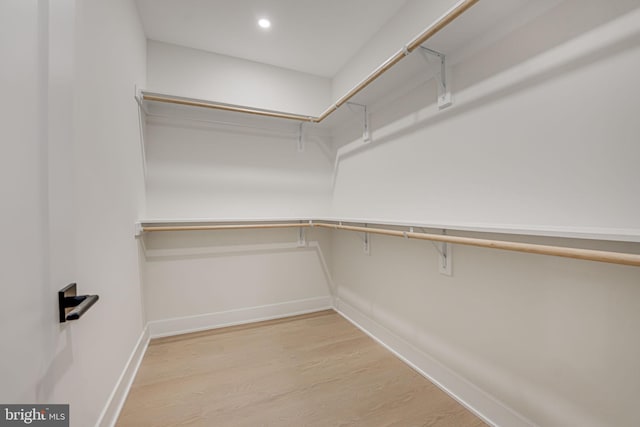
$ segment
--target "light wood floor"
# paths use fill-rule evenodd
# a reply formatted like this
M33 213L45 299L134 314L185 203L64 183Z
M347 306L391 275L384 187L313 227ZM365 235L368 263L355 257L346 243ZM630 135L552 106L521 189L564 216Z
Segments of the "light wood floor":
M308 315L155 340L151 342L117 424L122 427L205 426L401 426L486 426L482 421L333 311L326 311Z

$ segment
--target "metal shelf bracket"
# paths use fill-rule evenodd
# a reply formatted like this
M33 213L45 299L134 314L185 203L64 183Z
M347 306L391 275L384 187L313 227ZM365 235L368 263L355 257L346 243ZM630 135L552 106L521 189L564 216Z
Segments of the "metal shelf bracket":
M370 243L370 234L367 232L364 233L363 244L363 250L366 255L370 255L371 254L370 250L371 246ZM367 227L366 223L364 226Z
M297 246L302 248L307 246L306 236L305 229L304 227L300 227L298 230L298 241Z
M299 128L298 139L297 148L298 152L304 152L305 148L305 141L303 135L303 126L304 122L300 122L299 124Z
M451 243L443 242L440 244L439 259L439 272L444 275L448 276L452 276L452 249L453 245Z
M438 82L438 99L437 97L438 108L441 110L452 105L452 99L447 77L449 70L446 60L446 56L442 53L422 46L421 45L419 51L428 63L429 61L429 56L436 56L440 61L440 70L436 78Z
M350 109L354 106L361 108L363 113L363 135L362 137L363 143L371 143L370 122L370 118L367 107L366 105L359 104L351 102L346 102Z
M147 173L146 155L145 134L145 115L143 94L141 88L134 84L134 99L136 100L138 107L138 119L140 138L140 148L143 171L144 176L146 179Z
M452 265L453 261L452 256L453 248L453 244L446 242L437 243L433 241L431 242L438 253L438 264L439 272L444 275L448 276L452 276ZM446 230L443 230L441 234L446 235Z

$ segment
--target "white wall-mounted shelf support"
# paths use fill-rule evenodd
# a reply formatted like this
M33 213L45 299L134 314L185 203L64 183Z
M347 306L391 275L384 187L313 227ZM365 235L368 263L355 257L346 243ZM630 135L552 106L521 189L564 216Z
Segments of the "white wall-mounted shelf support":
M354 106L361 108L363 116L362 122L363 126L363 135L362 137L363 143L371 143L370 122L370 117L368 111L368 109L366 105L359 104L351 102L346 102L350 109Z
M364 236L363 250L366 255L370 255L370 237L369 233L365 233Z
M452 276L452 251L453 245L450 243L444 242L440 244L441 250L439 257L439 272L444 275L448 276Z
M306 234L305 229L304 227L300 227L298 230L298 239L297 246L300 247L306 247L307 245Z
M146 114L144 109L143 96L142 90L136 85L134 85L134 98L138 105L139 133L140 131L140 143L142 164L144 177L146 178L147 174L146 156L145 141L145 118L144 114Z
M136 85L134 85L134 98L138 104L138 105L142 105L143 101L143 96L142 89L140 88Z
M447 242L443 242L437 243L433 241L431 242L438 253L438 264L439 272L444 275L452 276L452 262L453 264L452 254L453 244ZM446 230L443 230L441 234L446 235Z
M298 141L297 148L298 152L304 152L305 148L305 144L303 132L304 131L303 126L304 122L300 122L299 125Z
M363 250L366 255L370 255L370 249L371 245L370 244L370 234L367 232L365 232L363 238ZM366 223L363 227L367 227Z
M440 62L440 70L436 78L438 85L438 96L437 100L438 108L441 110L452 105L452 99L447 76L449 73L449 69L446 61L446 57L443 53L421 46L420 47L419 51L428 63L429 61L429 56L436 56Z

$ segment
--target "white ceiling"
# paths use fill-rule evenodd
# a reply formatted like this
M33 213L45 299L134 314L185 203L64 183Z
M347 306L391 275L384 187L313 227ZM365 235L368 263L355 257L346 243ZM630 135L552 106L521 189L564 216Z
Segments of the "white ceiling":
M406 0L181 0L136 0L147 37L155 40L232 56L326 77L333 77L349 59L405 4ZM257 27L257 19L265 17L271 20L272 26L268 31Z

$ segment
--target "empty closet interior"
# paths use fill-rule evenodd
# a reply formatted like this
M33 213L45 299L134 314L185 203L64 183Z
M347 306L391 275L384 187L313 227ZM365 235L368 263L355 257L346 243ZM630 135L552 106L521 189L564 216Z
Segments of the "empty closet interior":
M40 223L47 237L30 240L52 266L35 272L72 282L101 298L83 318L45 334L47 351L30 362L44 367L19 394L25 401L58 399L84 408L76 414L82 425L114 426L124 405L126 417L138 390L130 387L146 352L162 360L164 343L186 339L181 335L260 322L289 330L279 319L297 315L310 329L332 321L366 334L407 365L477 417L467 425L526 426L633 426L638 420L640 342L636 339L640 321L640 84L640 4L633 0L451 0L374 2L377 12L355 14L350 8L366 8L366 1L327 2L326 9L349 12L355 29L369 28L367 38L347 41L326 28L313 42L274 47L284 22L275 19L253 44L231 32L228 44L247 42L232 52L218 39L197 45L199 18L188 6L212 8L231 17L246 6L253 26L270 2L184 2L184 11L166 1L120 1L32 10L31 21L47 20L46 52L38 51L50 77L31 98L45 103L38 120L50 147L39 152L49 178ZM90 369L102 356L91 337L97 330L113 353L100 373ZM86 397L74 389L73 373L96 383L96 396ZM275 1L273 7L305 10L312 2ZM73 79L56 79L58 70L75 69ZM64 55L65 40L73 44L73 62ZM15 351L7 359L16 362L25 356ZM7 385L25 381L12 373ZM42 82L43 75L33 74L28 83ZM74 95L57 97L62 86ZM193 29L180 34L176 22ZM347 56L339 41L354 48ZM303 34L304 21L292 26Z
M638 228L637 123L633 118L636 94L627 89L638 67L637 50L625 48L631 28L580 13L592 7L569 2L538 4L462 2L429 15L425 4L411 3L405 7L421 8L419 31L399 31L402 22L387 23L387 51L375 51L375 40L361 50L352 67L374 64L363 77L346 68L333 79L331 98L314 96L317 83L286 78L291 96L283 96L275 82L220 79L220 85L238 85L221 92L204 75L215 75L218 62L209 53L149 41L147 87L138 92L145 154L147 212L138 225L145 256L144 305L152 338L332 307L393 349L490 421L502 425L571 425L625 423L624 410L614 415L606 409L633 405L637 381L628 382L628 393L604 394L615 383L611 368L629 376L618 349L631 346L622 329L636 323L637 298L624 298L625 292L638 293ZM501 243L518 249L520 244L628 255L631 267L506 250ZM486 242L485 247L467 246L447 238ZM414 239L434 235L435 242Z

